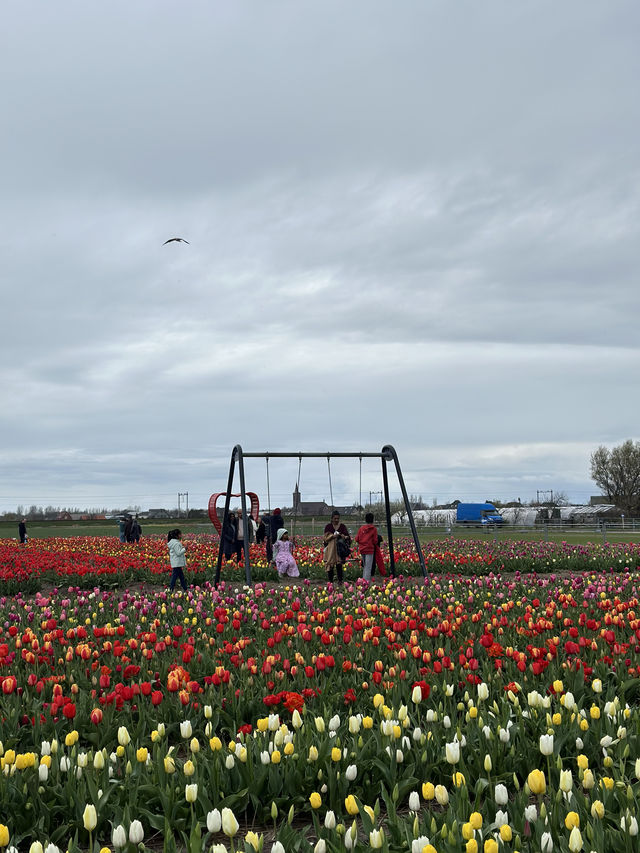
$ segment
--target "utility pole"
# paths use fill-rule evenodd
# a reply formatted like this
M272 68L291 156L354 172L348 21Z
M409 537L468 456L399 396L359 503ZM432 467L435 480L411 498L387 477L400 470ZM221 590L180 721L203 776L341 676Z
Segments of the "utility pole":
M186 500L186 505L185 518L188 518L189 505L188 504L188 491L183 492L177 492L178 504L178 518L180 515L180 511L181 499L183 496Z

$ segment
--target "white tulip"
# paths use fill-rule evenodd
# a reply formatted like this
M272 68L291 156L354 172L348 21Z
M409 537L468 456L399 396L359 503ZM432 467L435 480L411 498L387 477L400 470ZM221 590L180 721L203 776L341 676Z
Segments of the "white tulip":
M525 820L531 823L535 822L538 818L537 805L533 804L525 807L524 814Z
M114 827L112 831L112 842L113 846L117 849L125 847L127 843L127 837L125 829L123 825L119 825Z
M496 784L494 791L494 797L496 804L501 806L508 804L508 792L506 786L503 784Z
M355 820L354 820L350 829L347 830L344 841L346 849L351 849L357 845L358 836L357 825Z
M417 838L412 840L411 853L421 853L425 846L429 845L430 841L428 837L424 836L420 836Z
M238 822L233 812L230 808L226 807L222 809L221 815L223 832L229 837L235 836L239 828Z
M340 718L338 714L335 714L329 721L328 727L330 731L337 731L340 725Z
M541 754L545 756L549 756L553 754L554 746L554 738L553 734L549 735L541 735L539 739L539 747Z
M336 825L336 820L334 812L332 810L328 810L325 815L324 824L325 828L329 830L333 830Z
M447 789L442 785L437 785L435 788L435 798L439 805L447 805L449 801L449 797Z
M416 791L412 791L409 796L409 802L408 800L409 809L414 812L418 812L420 809L420 799L419 795Z
M456 739L452 742L445 744L445 751L446 759L448 763L454 765L458 763L460 759L460 744Z
M185 800L189 803L196 802L198 793L198 787L197 783L193 783L185 785Z
M210 833L216 833L220 831L222 825L221 820L221 816L220 812L216 807L214 809L208 812L206 818L207 828Z
M272 853L285 853L285 849L281 842L277 841L272 845L271 852Z
M118 742L122 747L127 746L130 742L130 735L126 726L120 726L118 729L118 735L117 733Z
M324 839L319 839L316 844L314 848L314 853L326 853L326 843ZM280 853L285 853L283 846ZM272 848L272 853L275 846L275 844Z
M577 853L582 849L583 843L581 832L577 826L574 826L571 831L569 839L569 848L572 853Z
M479 701L483 701L487 699L489 694L488 686L485 682L481 682L478 686L477 691Z
M548 832L544 832L541 837L541 853L552 853L553 849L553 842L551 834Z
M350 782L354 781L357 776L357 766L351 763L346 769L345 773L346 779Z
M495 823L498 828L509 823L509 820L507 812L501 810L497 810L495 817Z
M139 820L136 819L131 822L129 829L129 841L134 844L138 844L142 842L144 838L144 832L142 824Z

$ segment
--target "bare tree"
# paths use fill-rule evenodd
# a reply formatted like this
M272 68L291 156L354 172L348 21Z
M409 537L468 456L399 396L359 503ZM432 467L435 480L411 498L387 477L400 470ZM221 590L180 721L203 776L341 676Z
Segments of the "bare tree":
M606 496L610 502L615 504L628 515L637 515L640 509L640 442L629 440L611 450L601 445L591 454L590 462L591 468L591 477Z

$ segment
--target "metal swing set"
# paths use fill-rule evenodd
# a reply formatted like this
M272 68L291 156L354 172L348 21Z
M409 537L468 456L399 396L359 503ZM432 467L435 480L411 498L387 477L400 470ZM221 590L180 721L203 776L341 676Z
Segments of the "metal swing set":
M269 517L271 512L269 473L269 460L276 458L298 458L297 491L299 487L302 463L302 458L326 458L327 462L331 504L333 509L333 499L331 473L331 458L354 458L360 460L360 488L362 479L362 458L376 458L381 460L383 484L383 491L391 576L396 577L387 466L393 461L423 576L426 577L426 567L423 553L396 451L391 445L385 445L380 452L244 452L239 444L232 449L221 530L225 531L227 524L231 497L240 496L243 518L248 520L246 496L250 496L252 509L258 504L254 500L255 494L246 492L244 459L249 458L264 458L266 465L266 481ZM249 548L249 536L244 536L244 558L246 585L252 584ZM223 553L221 532L216 568L215 581L216 587L220 580ZM236 465L238 466L240 485L240 493L233 496L232 491ZM298 505L294 509L292 532L292 539L294 539ZM212 500L222 494L212 495Z

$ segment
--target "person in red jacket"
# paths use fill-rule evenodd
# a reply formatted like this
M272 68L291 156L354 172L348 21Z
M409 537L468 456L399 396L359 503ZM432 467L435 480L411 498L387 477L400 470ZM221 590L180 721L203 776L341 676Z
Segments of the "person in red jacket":
M365 524L358 531L356 535L356 542L358 543L363 560L363 578L366 580L371 580L372 571L376 549L378 546L378 531L373 523L374 517L372 513L365 514Z

